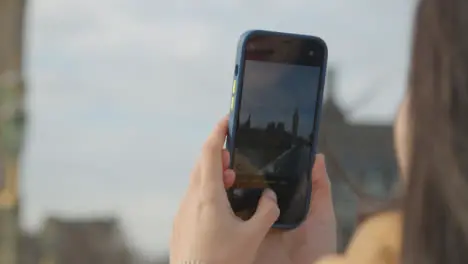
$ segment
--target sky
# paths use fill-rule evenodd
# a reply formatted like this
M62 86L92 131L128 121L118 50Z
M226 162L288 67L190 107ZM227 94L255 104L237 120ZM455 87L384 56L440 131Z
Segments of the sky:
M316 35L324 39L329 45L329 63L338 70L337 100L344 109L354 109L349 118L357 122L391 122L405 88L414 1L402 0L333 0L321 1L291 0L287 1L273 0L191 0L153 1L137 0L32 0L28 2L25 56L25 72L28 88L27 106L30 114L25 150L21 166L23 225L30 230L38 229L48 215L85 218L96 216L118 215L124 230L135 246L147 254L162 254L167 250L172 218L186 186L190 171L203 142L216 121L228 112L236 47L239 35L249 29L266 29ZM363 96L370 93L376 95L371 102L362 105Z

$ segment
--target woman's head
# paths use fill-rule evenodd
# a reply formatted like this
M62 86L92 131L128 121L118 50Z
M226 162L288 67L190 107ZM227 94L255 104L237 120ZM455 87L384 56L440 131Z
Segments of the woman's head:
M407 96L403 103L396 122L395 131L397 153L402 173L406 182L407 189L404 206L405 219L403 251L404 263L468 263L468 0L422 0L419 4L416 17L413 47Z

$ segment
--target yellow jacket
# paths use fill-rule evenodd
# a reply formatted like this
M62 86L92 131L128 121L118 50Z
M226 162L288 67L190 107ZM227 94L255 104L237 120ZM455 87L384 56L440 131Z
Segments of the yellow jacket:
M327 257L317 262L316 264L398 264L401 254L402 232L402 218L401 213L395 212L387 212L371 218L367 220L359 227L346 251L343 255Z

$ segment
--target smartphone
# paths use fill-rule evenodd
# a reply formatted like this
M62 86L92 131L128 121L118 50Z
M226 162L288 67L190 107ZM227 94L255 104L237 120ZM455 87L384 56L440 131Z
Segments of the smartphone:
M239 40L232 91L228 134L225 146L231 154L231 168L237 173L234 185L227 190L232 209L241 219L248 219L254 214L260 197L266 187L275 191L281 213L273 228L292 229L300 225L307 216L311 194L311 173L317 148L319 124L327 64L327 47L324 41L318 37L260 30L252 30L243 34Z

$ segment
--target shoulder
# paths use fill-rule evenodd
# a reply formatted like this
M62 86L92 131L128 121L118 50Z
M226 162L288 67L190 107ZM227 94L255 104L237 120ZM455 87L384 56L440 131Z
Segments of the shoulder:
M352 264L356 263L363 264L371 264L378 263L393 264L397 263L400 256L402 236L402 216L400 212L386 212L370 218L361 224L358 228L344 255L340 256L332 256L324 259L318 262L320 264Z

